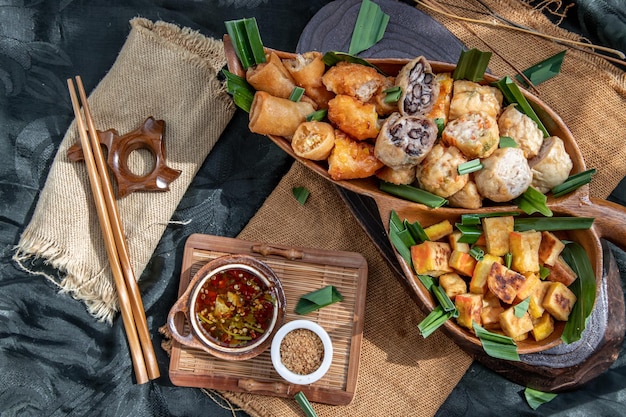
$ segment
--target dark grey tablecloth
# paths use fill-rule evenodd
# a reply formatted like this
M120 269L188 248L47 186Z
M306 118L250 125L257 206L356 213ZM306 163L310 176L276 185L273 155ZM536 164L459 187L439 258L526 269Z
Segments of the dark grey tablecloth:
M189 235L196 232L225 236L237 236L293 162L266 139L248 132L245 114L238 112L200 170L172 219L203 218L190 224L171 225L164 234L145 273L141 276L140 286L163 377L146 385L135 385L122 323L117 319L112 327L93 321L81 303L57 292L57 288L45 279L26 274L12 262L13 247L30 218L57 148L73 117L64 79L81 74L87 90L91 91L113 63L129 31L129 19L139 16L192 28L208 36L222 37L225 20L253 16L257 17L264 42L277 49L294 51L306 22L328 1L205 0L163 1L140 0L82 1L52 0L28 2L10 1L0 2L0 400L1 416L83 415L122 416L232 416L198 389L174 387L167 378L168 358L159 346L162 337L157 333L176 297L183 245ZM560 395L533 413L520 396L522 389L475 363L440 410L438 415L626 415L626 359L623 353L609 371L576 392ZM584 30L591 30L593 37L624 48L624 34L601 24L608 16L624 23L623 14L583 10L583 6L601 2L579 2ZM610 199L626 203L626 183ZM249 157L260 162L247 170ZM626 270L623 256L619 258L621 271ZM573 18L571 24L580 29L582 25Z

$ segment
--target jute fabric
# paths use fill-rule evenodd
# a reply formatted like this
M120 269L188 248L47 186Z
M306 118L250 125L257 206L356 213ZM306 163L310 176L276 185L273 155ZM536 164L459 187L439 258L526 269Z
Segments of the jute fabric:
M225 63L223 43L195 32L162 22L155 23L139 18L131 20L131 31L113 66L89 96L89 104L98 130L116 129L121 135L137 129L149 115L166 121L164 138L167 165L183 172L171 183L169 192L136 192L118 200L118 208L128 243L131 262L137 278L141 275L173 213L199 168L235 112L232 100L215 76ZM21 237L14 258L24 268L43 275L43 269L33 270L32 260L41 259L58 270L60 274L46 275L72 296L85 302L90 313L100 320L111 322L118 308L117 298L84 162L70 162L66 151L78 141L78 132L74 121L59 147L31 220ZM141 173L149 166L148 154L131 154L129 165L133 172Z

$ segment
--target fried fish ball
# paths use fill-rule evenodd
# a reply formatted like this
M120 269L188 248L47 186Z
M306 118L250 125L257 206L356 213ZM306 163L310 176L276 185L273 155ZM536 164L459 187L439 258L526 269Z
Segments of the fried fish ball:
M419 56L404 65L396 78L396 84L402 88L402 94L398 102L398 108L400 113L406 116L424 115L432 109L437 99L439 88L436 78L429 63L423 56Z
M328 110L327 117L335 126L355 139L360 140L377 137L379 131L378 120L378 115L373 104L364 103L353 97L346 95L338 95L328 102Z
M485 158L492 154L498 146L500 137L499 133L498 124L495 118L483 113L467 113L449 122L445 127L442 133L442 141L447 144L455 146L461 150L469 159L481 158Z
M291 137L302 122L306 121L306 116L314 112L314 108L312 104L303 101L295 102L284 98L276 97L265 91L257 91L254 96L251 106L249 116L249 128L251 132L258 133L264 135L274 135L286 137Z
M433 146L437 138L437 126L432 120L421 117L405 117L397 112L389 116L385 121L377 137L375 145L375 156L386 165L395 168L401 168L414 166L421 162L426 156Z
M323 82L327 89L338 95L348 95L364 102L370 101L379 88L385 81L385 77L381 74L377 72L374 68L360 64L344 62L342 61L331 67L323 76Z
M454 81L450 73L439 73L434 76L439 86L439 92L433 107L425 116L430 119L441 119L444 125L448 123L450 104L452 95L453 83Z
M512 138L524 152L525 158L530 159L537 155L544 139L542 131L538 127L536 122L526 115L518 110L515 104L511 104L505 108L498 120L498 125L501 136L507 136Z
M318 121L311 121L301 123L296 130L291 141L291 145L295 154L301 157L313 160L323 160L327 159L334 145L335 137L335 129L329 123Z
M288 98L296 85L295 81L276 53L273 52L266 55L266 62L248 68L246 75L246 81L258 91L265 91L276 97L284 98Z
M323 55L317 51L311 51L301 54L297 54L294 58L282 60L284 65L295 81L296 85L305 89L305 94L313 100L319 108L327 109L328 105L328 101L333 98L335 94L327 89L322 80L326 67L322 59Z
M524 155L523 151L519 148L506 147L497 149L491 156L482 160L483 168L474 173L474 180L481 195L495 202L506 202L518 197L530 186L532 179L532 173L527 160Z
M453 93L450 105L449 115L449 119L453 120L465 114L481 112L497 118L501 110L503 98L502 92L498 88L485 85L484 86L474 82L465 80L455 80L453 86Z
M388 166L385 166L376 172L376 177L386 182L398 185L408 185L412 184L415 180L416 170L415 166L404 168L399 168L395 169Z
M329 168L328 173L333 180L344 180L362 178L366 178L376 173L376 172L385 165L374 156L374 145L367 142L354 140L340 130L335 130L335 144L328 159Z
M459 175L458 170L459 165L468 161L459 149L453 146L447 147L438 143L431 150L426 157L417 167L416 177L420 187L427 191L437 195L441 197L446 198L461 190L467 183L469 179L469 174Z
M573 166L572 160L566 151L563 142L559 137L553 136L545 138L537 156L529 160L529 164L532 172L532 180L531 185L543 193L547 193L552 188L563 183L568 177Z
M458 207L470 209L477 209L482 207L482 202L483 198L478 191L477 187L474 181L470 180L462 189L447 198L451 207Z

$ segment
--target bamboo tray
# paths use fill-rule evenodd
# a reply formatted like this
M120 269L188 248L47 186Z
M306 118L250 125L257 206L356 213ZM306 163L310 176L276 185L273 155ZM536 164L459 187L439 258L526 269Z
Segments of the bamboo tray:
M201 350L184 346L173 340L169 371L170 380L176 385L261 394L282 397L291 397L301 390L311 401L335 405L346 405L352 401L356 388L362 337L367 276L367 263L362 255L351 252L336 252L316 249L282 246L200 234L192 234L185 243L179 291L179 296L183 293L195 273L207 262L220 256L231 254L248 254L260 259L273 269L283 284L287 300L286 322L300 318L310 319L324 327L328 332L333 342L334 354L330 370L321 380L309 385L293 385L281 378L272 366L269 350L252 359L244 361L228 361L217 358ZM343 301L301 317L294 313L295 306L301 295L327 285L334 285L344 297ZM181 314L176 317L176 325L186 334L189 325Z

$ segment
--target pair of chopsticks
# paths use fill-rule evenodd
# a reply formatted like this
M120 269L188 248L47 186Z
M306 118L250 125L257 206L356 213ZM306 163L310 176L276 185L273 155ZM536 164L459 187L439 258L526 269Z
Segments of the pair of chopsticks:
M80 138L80 142L86 163L91 188L103 236L105 240L107 255L114 278L122 318L129 345L134 370L137 383L142 384L160 376L158 365L148 329L145 313L139 290L129 258L128 248L125 240L118 210L108 172L81 78L77 75L76 80L86 124L81 114L80 105L72 79L68 79L67 82Z

